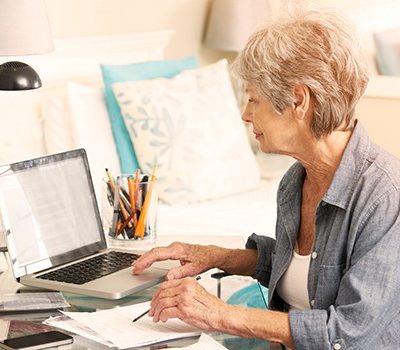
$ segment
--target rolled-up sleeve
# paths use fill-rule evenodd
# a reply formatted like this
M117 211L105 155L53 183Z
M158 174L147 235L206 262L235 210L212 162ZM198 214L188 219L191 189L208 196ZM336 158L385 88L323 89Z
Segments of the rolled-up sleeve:
M271 266L272 254L275 248L275 239L268 237L264 236L260 236L253 233L248 239L246 245L246 249L257 249L257 259L255 275L251 276L261 282L263 285L268 286L271 274Z
M390 334L387 329L394 328L393 333L400 334L399 325L400 300L399 295L400 283L400 198L398 190L390 195L386 196L370 206L360 220L349 264L341 279L335 303L326 310L317 309L301 311L289 311L289 318L292 335L297 350L350 349L374 349L382 334Z

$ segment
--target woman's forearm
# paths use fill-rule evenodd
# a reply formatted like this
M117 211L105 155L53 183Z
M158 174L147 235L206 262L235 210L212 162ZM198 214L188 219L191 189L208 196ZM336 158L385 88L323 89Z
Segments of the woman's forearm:
M257 250L245 249L230 249L212 246L214 248L218 249L217 256L218 254L218 258L216 261L215 267L232 274L251 276L254 275L256 266L257 256Z
M267 310L251 309L238 306L226 305L226 309L223 316L215 326L216 330L246 338L251 338L264 339L268 341L284 344L291 349L295 349L290 328L289 317L287 313Z

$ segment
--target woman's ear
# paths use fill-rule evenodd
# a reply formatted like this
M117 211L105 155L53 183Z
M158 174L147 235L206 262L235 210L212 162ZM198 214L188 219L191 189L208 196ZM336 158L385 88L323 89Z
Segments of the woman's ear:
M302 119L303 119L308 115L310 114L311 108L311 92L309 88L305 85L296 85L294 88L293 92L295 100L293 107L295 113L297 118Z

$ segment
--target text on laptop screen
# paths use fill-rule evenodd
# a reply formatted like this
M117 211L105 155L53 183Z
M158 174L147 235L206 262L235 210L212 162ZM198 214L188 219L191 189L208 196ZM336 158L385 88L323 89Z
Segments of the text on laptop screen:
M43 268L43 264L50 266L64 254L76 251L82 252L82 248L101 242L104 238L99 221L98 212L85 158L77 150L77 156L72 157L59 155L40 158L31 161L11 164L7 175L0 176L1 194L0 200L4 225L8 229L7 234L11 236L7 238L11 257L17 260L16 264L26 272L33 272L25 268L31 265Z

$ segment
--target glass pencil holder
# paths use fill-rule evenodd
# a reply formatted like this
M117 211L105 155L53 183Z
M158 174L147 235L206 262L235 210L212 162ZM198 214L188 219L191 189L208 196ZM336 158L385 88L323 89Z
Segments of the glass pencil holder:
M103 178L102 218L103 228L108 238L109 245L125 247L129 246L138 247L143 244L154 244L156 239L157 221L157 205L158 201L157 188L157 180L145 175L141 175L135 178L135 175L122 175L115 178Z

